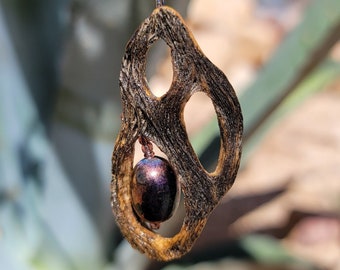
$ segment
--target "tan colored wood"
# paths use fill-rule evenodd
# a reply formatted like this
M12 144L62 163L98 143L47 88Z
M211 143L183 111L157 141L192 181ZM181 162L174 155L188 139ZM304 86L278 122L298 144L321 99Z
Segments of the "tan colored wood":
M133 246L153 259L166 261L180 257L189 251L203 229L209 215L233 184L239 167L243 127L241 109L235 93L226 76L206 58L195 41L183 20L177 12L165 6L156 9L140 26L127 44L126 50L122 63L120 78L120 86L123 109L121 129L116 140L112 157L111 203L114 215L122 233ZM174 169L181 184L186 212L182 227L178 233L170 238L164 237L150 230L142 225L135 216L131 205L130 186L133 168L134 146L136 141L140 135L145 136L163 151ZM213 173L208 173L202 166L189 141L186 130L183 115L184 106L191 96L198 91L206 93L214 105L220 129L221 145L217 168ZM171 50L173 70L173 80L169 91L161 97L154 96L148 86L145 75L146 63L146 54L151 45L159 39L163 39Z

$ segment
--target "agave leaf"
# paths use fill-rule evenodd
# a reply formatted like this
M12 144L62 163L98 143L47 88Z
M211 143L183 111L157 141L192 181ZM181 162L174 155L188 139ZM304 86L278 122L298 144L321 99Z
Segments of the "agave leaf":
M327 56L330 49L337 41L340 35L340 1L334 0L327 0L325 1L313 1L309 8L305 11L305 15L301 23L289 34L278 48L259 75L255 82L240 96L240 101L244 118L244 145L244 149L245 156L248 156L247 151L251 148L247 146L249 140L252 140L251 145L256 145L260 138L258 134L253 138L254 133L262 126L265 121L291 93L295 93L302 81L308 77L311 73ZM192 138L192 145L200 156L211 146L211 142L219 135L218 127L214 120L203 129L201 133ZM329 72L329 75L316 75L319 81L318 87L305 88L304 92L309 91L312 93L322 88L322 85L332 80L338 75L337 68L334 70L330 67L324 67L326 70L318 69L323 74ZM301 103L308 95L299 95L295 96Z
M0 250L5 250L9 255L5 261L0 261L0 269L10 269L5 266L11 264L20 269L98 269L102 262L102 250L96 230L72 188L67 177L60 164L34 106L11 43L0 7L0 44L1 50L0 73L0 184Z

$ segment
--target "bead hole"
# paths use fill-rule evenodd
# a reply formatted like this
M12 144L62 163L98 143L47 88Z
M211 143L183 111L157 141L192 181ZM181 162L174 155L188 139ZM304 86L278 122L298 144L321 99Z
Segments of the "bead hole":
M210 173L214 171L217 165L220 149L220 136L215 136L215 134L219 134L219 129L216 112L211 99L203 92L198 92L190 97L184 108L184 119L186 128L190 142L202 165L206 171Z
M137 141L135 143L135 150L133 166L135 166L140 160L144 158L144 154L141 149L141 144ZM153 143L153 151L156 157L157 156L162 157L166 159L167 159L166 155Z
M156 97L160 97L167 93L172 83L173 77L173 70L171 60L171 50L164 41L160 39L155 42L149 49L147 54L146 69L146 78L150 88L150 90Z

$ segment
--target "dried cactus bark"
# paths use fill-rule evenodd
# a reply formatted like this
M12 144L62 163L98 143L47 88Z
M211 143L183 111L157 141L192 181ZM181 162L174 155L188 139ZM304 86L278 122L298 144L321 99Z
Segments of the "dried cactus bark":
M121 68L120 81L121 96L123 108L121 129L116 140L112 158L111 204L118 225L122 233L133 246L153 259L166 261L181 257L190 250L203 229L209 215L233 184L239 167L243 126L240 105L233 89L225 75L215 66L210 62L202 52L179 14L169 7L163 6L156 9L142 24L134 34L127 45ZM131 204L130 185L133 168L134 145L139 135L145 136L154 143L165 153L181 184L182 191L184 195L185 216L181 229L177 234L170 238L164 237L144 227L135 216ZM183 110L186 103L193 94L200 91L206 93L211 99L215 109L220 130L221 145L217 167L213 173L208 173L202 166L189 141L183 118ZM170 48L173 68L173 80L169 91L161 97L154 96L148 86L145 75L146 63L146 54L151 45L159 39L163 39Z

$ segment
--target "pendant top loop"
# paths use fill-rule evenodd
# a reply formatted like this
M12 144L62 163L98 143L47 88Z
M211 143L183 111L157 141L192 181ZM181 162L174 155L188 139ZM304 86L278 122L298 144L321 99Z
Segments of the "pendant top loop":
M165 4L165 0L156 0L156 6L157 8L163 6Z

